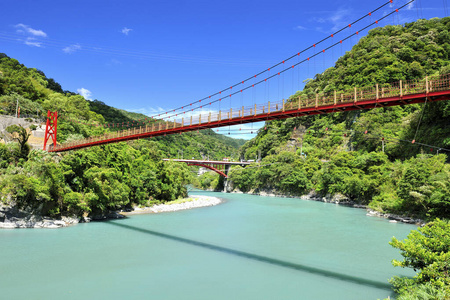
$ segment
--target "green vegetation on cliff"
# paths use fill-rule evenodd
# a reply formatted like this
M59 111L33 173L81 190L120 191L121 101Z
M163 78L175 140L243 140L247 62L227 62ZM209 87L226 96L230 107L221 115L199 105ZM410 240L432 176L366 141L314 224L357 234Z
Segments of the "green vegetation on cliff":
M129 207L133 204L144 205L154 202L174 200L187 195L186 184L192 181L193 173L185 164L162 162L162 158L175 158L182 155L191 158L203 158L209 155L213 159L221 159L226 156L231 156L243 142L220 136L210 130L177 135L102 146L61 154L52 154L38 150L31 150L23 137L28 137L29 132L21 126L9 126L2 134L13 138L16 134L18 143L0 144L0 201L32 210L36 213L56 217L64 215L98 215L113 210ZM46 116L46 110L58 111L58 142L89 137L105 133L111 129L101 126L107 122L128 123L145 118L144 115L127 112L110 107L99 101L87 101L81 96L74 93L62 90L61 86L52 79L47 78L42 71L28 68L4 54L0 54L0 114L15 115L17 101L19 101L22 115L28 115L34 119L41 119Z
M56 217L62 215L77 215L88 214L97 215L113 210L129 207L133 204L145 205L162 200L173 200L187 195L185 184L191 181L191 173L187 167L169 162L163 162L161 153L157 148L156 143L142 140L128 144L123 143L94 147L88 150L82 150L60 156L40 150L32 150L26 159L11 164L6 168L0 169L0 194L4 202L13 202L22 208L31 208L39 213Z
M240 150L243 159L253 159L260 151L262 156L261 167L249 169L237 167L232 170L230 177L234 187L246 192L257 192L267 190L290 195L303 195L313 190L321 196L340 194L355 202L367 205L382 212L391 212L425 218L448 217L450 204L450 165L446 163L448 159L442 148L450 149L450 100L432 103L380 108L369 111L342 112L267 122L255 138L247 142ZM450 16L442 19L420 20L400 26L389 26L374 29L330 68L307 83L303 90L290 98L295 100L300 94L315 97L315 93L342 91L354 86L365 86L377 83L385 84L399 80L419 79L425 76L450 74ZM423 144L434 145L430 148L411 143L413 139Z

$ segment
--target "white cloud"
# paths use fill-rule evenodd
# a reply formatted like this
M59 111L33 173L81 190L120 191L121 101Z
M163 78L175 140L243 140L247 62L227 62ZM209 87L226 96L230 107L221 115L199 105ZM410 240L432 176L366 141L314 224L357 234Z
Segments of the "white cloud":
M140 113L148 116L152 116L159 113L165 112L166 110L160 107L142 107L144 108L132 109L124 109L127 111L138 113Z
M300 30L298 31L305 30L306 30L306 27L300 25L295 27L294 26L294 30Z
M62 49L62 51L66 53L71 54L81 49L81 46L78 44L73 44L75 45L71 45Z
M22 33L31 35L37 37L47 37L47 34L43 31L34 29L27 25L21 23L14 26L19 29L15 30L19 33Z
M329 20L330 20L333 25L332 31L336 31L342 28L346 25L346 20L348 16L351 16L351 11L347 9L339 9L336 13L331 16Z
M348 20L351 15L352 17L352 12L350 9L340 8L327 17L315 17L310 20L310 21L321 24L329 24L332 26L330 30L332 32L334 32L348 25ZM316 30L320 32L323 32L323 26L316 26Z
M412 10L414 7L414 2L412 2L408 4L406 8L408 10Z
M91 98L92 94L91 91L88 90L84 88L79 88L81 89L77 89L77 93L82 96L87 100L92 100Z
M41 30L38 30L34 29L27 25L21 23L14 26L16 29L16 33L18 33L26 37L27 38L21 39L18 40L21 41L26 45L34 47L42 47L42 39L47 37L47 34Z
M42 47L42 42L37 41L35 38L29 37L24 41L25 44L29 46Z
M125 27L120 31L123 33L123 34L128 35L131 30L132 32L132 29Z

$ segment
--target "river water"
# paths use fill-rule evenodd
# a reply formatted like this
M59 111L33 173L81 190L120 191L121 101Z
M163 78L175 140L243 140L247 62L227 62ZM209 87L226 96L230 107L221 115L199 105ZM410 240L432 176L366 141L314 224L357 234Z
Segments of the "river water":
M209 195L224 198L226 202L217 206L170 213L135 215L123 220L89 223L61 229L38 229L0 230L0 299L236 299L381 299L394 296L387 281L394 275L413 275L412 271L392 267L390 261L394 258L401 258L397 250L387 244L393 236L402 239L416 226L397 223L365 215L365 210L306 200L196 191L195 194Z

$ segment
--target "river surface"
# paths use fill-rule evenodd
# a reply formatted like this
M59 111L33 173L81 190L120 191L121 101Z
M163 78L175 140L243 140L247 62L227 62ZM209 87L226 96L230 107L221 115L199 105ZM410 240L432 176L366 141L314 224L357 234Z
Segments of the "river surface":
M133 215L126 219L85 224L59 229L34 229L0 230L0 299L218 299L382 299L393 295L387 280L394 275L414 275L412 271L392 267L390 261L394 258L401 258L398 251L387 244L393 236L403 240L415 226L389 222L384 219L366 216L365 210L306 200L194 191L194 194L222 197L226 202L217 206L162 214Z

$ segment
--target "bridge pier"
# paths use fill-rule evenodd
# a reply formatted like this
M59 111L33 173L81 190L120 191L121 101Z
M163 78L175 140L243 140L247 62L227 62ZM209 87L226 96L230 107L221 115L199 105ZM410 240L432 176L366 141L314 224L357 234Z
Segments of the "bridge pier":
M230 165L225 165L225 170L224 174L225 173L227 177L224 177L224 188L223 192L227 192L228 182L228 174L230 169Z

